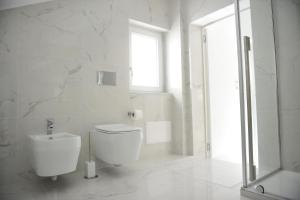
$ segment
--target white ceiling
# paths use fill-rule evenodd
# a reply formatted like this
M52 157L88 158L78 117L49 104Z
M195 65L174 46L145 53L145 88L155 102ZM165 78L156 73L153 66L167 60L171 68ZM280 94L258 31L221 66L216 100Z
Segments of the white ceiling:
M230 16L234 14L234 4L227 6L221 9L207 15L203 17L192 22L193 25L197 25L202 26L212 23L214 21L215 21L219 20L228 16Z
M3 10L13 8L19 7L27 5L39 3L43 2L52 1L50 0L0 0L0 10Z

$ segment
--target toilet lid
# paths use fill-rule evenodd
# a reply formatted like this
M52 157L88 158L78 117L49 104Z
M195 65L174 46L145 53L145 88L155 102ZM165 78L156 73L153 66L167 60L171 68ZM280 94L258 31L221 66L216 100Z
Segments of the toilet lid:
M138 127L135 127L124 124L106 124L104 125L96 125L95 128L97 131L108 133L126 133L130 132L139 131L142 129Z

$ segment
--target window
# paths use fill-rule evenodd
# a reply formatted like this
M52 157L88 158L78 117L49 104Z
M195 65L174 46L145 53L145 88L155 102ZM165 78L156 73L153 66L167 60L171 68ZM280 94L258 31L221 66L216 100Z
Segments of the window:
M130 72L130 87L132 91L162 91L163 86L162 73L162 34L159 32L149 30L136 27L131 27L130 32L130 65L131 63Z

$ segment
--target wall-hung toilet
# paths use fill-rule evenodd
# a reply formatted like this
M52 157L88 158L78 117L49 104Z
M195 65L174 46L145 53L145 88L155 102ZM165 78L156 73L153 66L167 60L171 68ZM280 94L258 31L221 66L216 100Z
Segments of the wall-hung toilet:
M95 126L93 132L92 130L93 136L93 143L95 155L97 158L107 163L115 165L121 165L129 162L134 161L139 159L140 151L143 139L143 133L141 128L137 127L133 127L128 125L122 124L107 124L105 125L99 125Z

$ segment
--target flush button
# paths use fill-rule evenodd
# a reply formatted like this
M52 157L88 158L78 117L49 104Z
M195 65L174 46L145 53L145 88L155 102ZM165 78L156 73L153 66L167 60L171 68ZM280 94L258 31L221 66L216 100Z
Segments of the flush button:
M102 71L98 71L97 74L97 84L101 86L116 86L116 72Z

